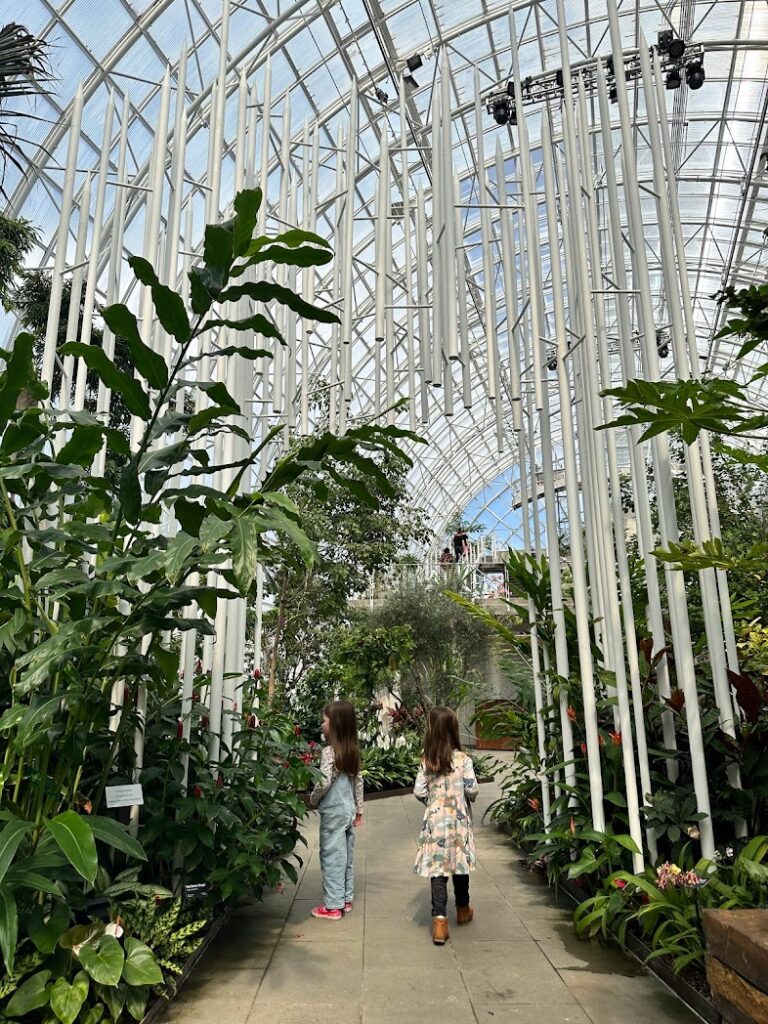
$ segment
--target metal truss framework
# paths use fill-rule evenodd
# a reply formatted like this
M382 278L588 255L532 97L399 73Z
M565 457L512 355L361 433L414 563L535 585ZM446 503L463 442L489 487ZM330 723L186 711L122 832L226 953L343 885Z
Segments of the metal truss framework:
M515 11L521 74L538 74L560 67L558 12L554 0L500 2L477 0L438 6L431 0L248 0L231 4L222 190L226 207L235 161L234 146L238 77L241 71L261 102L267 60L272 73L269 214L277 218L280 174L303 178L303 122L316 123L321 133L317 230L330 239L336 235L338 206L334 177L340 128L347 120L353 78L358 83L360 116L355 177L354 290L344 301L354 302L350 417L368 418L381 403L374 393L374 194L379 172L379 135L401 138L400 109L404 109L408 178L431 193L434 91L438 60L444 56L450 69L451 151L462 203L462 228L468 284L472 406L443 416L441 391L436 388L427 424L417 423L430 445L417 451L411 486L435 528L517 462L517 440L506 390L501 393L501 446L494 403L488 399L485 310L479 297L484 281L477 196L478 132L485 134L486 166L493 166L492 145L501 137L507 170L518 157L518 129L475 120L475 68L484 91L509 79L512 62L507 12ZM76 82L83 79L85 102L74 199L77 206L88 172L97 169L108 93L113 90L118 106L130 94L126 252L139 251L151 147L164 70L177 77L182 45L189 47L187 177L194 230L183 246L194 253L200 244L207 191L206 162L212 87L218 70L222 4L209 0L112 0L90 14L78 0L30 0L24 5L27 28L52 41L60 82L52 97L40 97L30 111L37 119L25 144L31 172L15 181L12 168L5 180L12 210L41 226L40 266L50 266L62 193L66 137ZM623 49L637 48L642 31L653 42L659 29L669 28L705 47L707 82L699 92L685 88L670 94L668 108L701 363L716 374L727 370L733 347L714 340L724 312L712 296L725 283L744 285L763 278L766 257L765 120L768 103L768 14L764 4L743 0L711 2L645 0L619 9ZM653 172L642 91L634 88L631 97L640 186L647 201L646 237L657 325L668 319L657 230L653 227ZM610 52L607 21L588 0L568 0L563 7L570 58L574 65ZM313 336L311 378L321 382L329 378L329 339L319 331ZM402 301L405 249L401 230L395 230L390 271L396 304ZM499 211L491 213L497 302L502 310L504 292ZM502 383L508 379L507 324L498 324ZM536 116L527 119L534 166L542 162ZM290 102L288 169L280 166L285 125L277 123ZM394 397L405 394L407 373L402 343L394 366L401 382ZM419 55L418 86L404 81L407 59ZM517 234L515 279L525 291L524 257ZM317 283L318 298L334 299L331 273ZM401 153L394 154L395 198L400 183ZM0 18L17 17L16 8L2 0ZM545 382L556 417L554 378ZM522 373L524 390L534 386L530 367ZM544 288L549 280L549 255L544 251ZM536 199L540 219L545 209L540 192ZM614 131L617 161L622 142ZM560 446L555 418L553 444Z

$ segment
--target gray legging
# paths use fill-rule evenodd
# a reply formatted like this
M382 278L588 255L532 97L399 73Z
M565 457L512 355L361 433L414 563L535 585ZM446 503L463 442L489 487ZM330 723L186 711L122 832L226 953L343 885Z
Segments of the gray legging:
M432 912L432 916L446 916L448 895L447 888L448 876L440 876L431 878ZM456 874L452 876L454 894L457 907L465 907L469 905L469 875Z

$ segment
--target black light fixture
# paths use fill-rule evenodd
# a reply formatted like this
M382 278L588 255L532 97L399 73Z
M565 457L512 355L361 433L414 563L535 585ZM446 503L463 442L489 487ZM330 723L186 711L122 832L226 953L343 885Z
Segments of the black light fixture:
M671 59L678 61L682 59L686 49L686 44L684 40L676 36L671 42L669 48L669 55Z
M492 111L493 117L496 123L501 126L506 125L510 120L510 105L508 99L504 98L498 98L493 102Z
M668 71L665 82L666 89L673 90L680 88L682 81L680 68L674 67Z
M615 73L615 67L613 53L606 58L605 66L607 72L609 76L613 76Z
M699 59L689 64L686 68L686 81L689 87L693 90L699 90L703 85L706 78L703 61Z
M609 98L611 103L616 103L618 99L618 90L616 84L612 84L609 89Z
M523 84L523 90L526 95L530 97L532 90L533 82L533 78L529 75L524 79Z
M407 66L409 71L412 72L418 69L423 66L423 61L421 55L415 54L407 59Z
M657 43L657 50L662 54L669 52L674 36L674 32L671 30L663 30L658 32Z
M564 78L562 69L557 69L555 76L556 83L558 87L562 89L564 85Z
M556 371L557 367L557 357L556 352L553 351L549 353L547 364L547 368L552 372Z
M408 74L403 74L403 81L411 87L415 89L418 88L418 83L412 75Z
M377 99L382 105L386 105L388 103L389 99L388 95L382 88L377 86L374 91Z
M664 359L669 356L669 347L670 339L669 332L664 329L658 329L656 332L656 340L657 350L659 358Z

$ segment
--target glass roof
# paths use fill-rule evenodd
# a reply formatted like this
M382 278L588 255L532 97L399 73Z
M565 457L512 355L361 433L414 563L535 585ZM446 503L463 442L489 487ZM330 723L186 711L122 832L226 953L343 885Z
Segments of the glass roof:
M508 186L515 192L517 130L475 119L475 68L483 90L506 83L511 73L509 11L514 11L521 76L537 76L561 67L556 0L442 0L245 0L231 3L227 47L228 78L221 194L225 212L234 188L238 77L242 70L261 104L268 57L271 65L270 211L278 211L281 140L289 129L292 178L303 180L305 122L319 124L318 232L332 240L337 218L336 174L338 134L346 131L352 79L357 80L360 95L354 248L355 257L352 417L371 416L375 407L372 326L375 257L373 219L380 136L386 129L391 147L400 147L399 95L405 90L407 156L395 152L392 202L401 202L399 169L407 159L412 197L420 186L430 195L431 115L438 54L447 54L451 76L453 165L460 182L465 252L470 286L471 409L461 403L461 368L455 364L456 399L452 416L444 415L441 388L432 393L428 424L417 423L431 446L419 448L412 476L413 491L438 529L457 508L500 490L493 481L513 483L517 444L508 403L501 402L502 451L498 445L495 407L487 398L483 312L472 286L484 284L477 195L477 136L482 131L489 188L495 189L495 146L501 140ZM18 21L51 43L55 81L50 95L30 100L21 135L30 170L7 169L4 185L11 209L39 226L42 240L31 262L48 267L59 218L67 143L67 123L77 83L84 82L85 102L75 190L76 203L88 173L98 167L109 95L114 92L117 109L130 108L127 175L137 187L146 179L163 75L168 67L175 82L183 46L189 50L186 86L189 116L186 173L192 233L184 248L198 250L204 222L211 88L219 69L223 2L199 0L25 0L24 6L0 0L0 22ZM669 28L705 51L706 83L697 91L684 86L666 94L701 366L725 373L735 351L730 343L714 341L723 312L714 295L727 283L740 285L765 279L767 206L765 117L768 104L768 4L755 0L644 0L618 3L623 49L627 50ZM667 322L643 90L629 87L655 311L660 325ZM605 5L594 0L564 0L571 62L611 53ZM142 251L145 192L131 190L125 252ZM405 305L402 223L393 229L393 303ZM535 169L540 163L541 109L530 106L526 116ZM319 330L313 344L313 376L328 378L328 340ZM407 351L401 337L395 349L396 398L408 385ZM502 376L509 357L506 322L500 311L499 334ZM333 298L331 271L317 282L318 301ZM499 310L503 309L503 274L499 257L494 259ZM117 117L111 129L110 166L114 171L119 129ZM558 413L553 392L553 430L558 460ZM523 260L518 258L514 279L524 291ZM614 144L619 150L618 111L614 105ZM549 252L542 251L544 281L548 280ZM117 189L107 189L107 217ZM260 118L255 153L262 152ZM283 123L289 96L290 125ZM602 184L598 156L596 185ZM407 410L397 420L408 426ZM555 133L562 132L555 109Z

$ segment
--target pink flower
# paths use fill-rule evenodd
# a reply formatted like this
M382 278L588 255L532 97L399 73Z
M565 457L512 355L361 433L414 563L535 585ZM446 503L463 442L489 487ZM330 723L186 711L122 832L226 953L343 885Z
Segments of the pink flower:
M529 798L528 803L532 810L536 812L540 811L541 807L540 801L536 798Z
M278 894L283 895L285 892L285 884L281 881L276 884L275 889Z
M612 883L614 887L621 890L625 888L627 884L625 880L619 878L615 878Z

